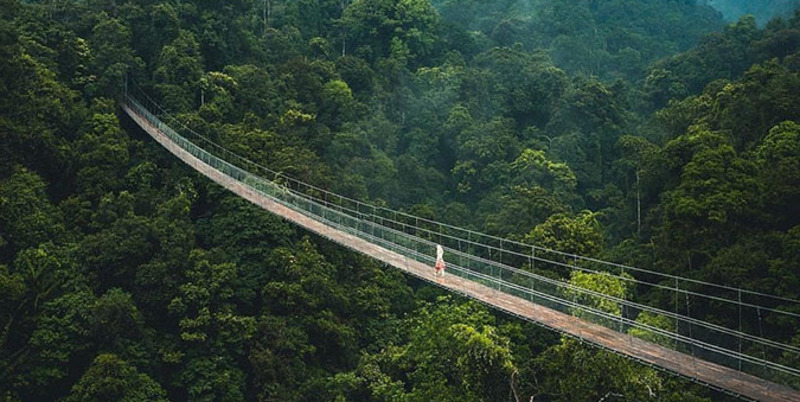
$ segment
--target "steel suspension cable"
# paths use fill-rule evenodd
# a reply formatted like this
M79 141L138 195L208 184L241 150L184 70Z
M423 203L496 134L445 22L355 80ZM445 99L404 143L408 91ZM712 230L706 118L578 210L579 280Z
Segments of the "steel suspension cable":
M296 184L298 188L305 188L320 192L324 197L324 205L337 205L327 200L328 196L332 198L347 201L356 205L355 212L344 206L337 206L337 208L353 213L359 217L365 216L385 220L391 223L399 225L405 229L410 228L418 232L437 234L443 237L492 250L528 258L529 256L532 260L573 269L578 269L586 272L605 273L634 283L663 288L667 290L674 291L678 289L635 279L603 271L593 270L578 266L572 265L535 256L536 250L574 258L574 260L590 261L603 265L609 265L638 272L642 272L702 285L715 287L727 290L735 290L742 293L749 294L791 302L799 302L795 300L748 290L735 288L692 279L675 276L604 261L548 249L536 246L507 240L441 223L383 207L371 205L336 194L329 191L292 178L258 164L227 149L195 131L165 110L137 86L137 87L151 103L157 107L172 120L179 124L196 137L217 149L258 169L269 173L277 178L282 177L291 183ZM378 210L390 212L397 215L414 218L417 222L421 221L467 233L467 239L432 231L423 227L411 225L378 215ZM470 240L471 235L498 240L531 248L531 255L519 253ZM799 317L800 315L793 313L753 304L732 301L728 299L702 294L681 289L681 293L723 302L728 302L758 309L759 313L762 310ZM657 312L661 314L668 313L671 317L674 313L635 303L622 299L616 300L624 305L642 309L646 306L649 311ZM312 202L317 200L317 198L289 187L285 189L297 196ZM563 288L565 282L548 279L552 283ZM372 209L372 214L361 212L360 206L367 206L366 210ZM588 293L596 297L606 298L609 295ZM529 275L528 271L519 270L515 273L524 272ZM496 266L495 261L487 260L492 262L491 266ZM574 290L576 287L567 285L568 288Z
M314 205L321 207L324 215L326 211L330 210L336 212L342 217L346 216L356 221L355 225L355 229L351 226L343 226L339 223L332 223L332 226L337 226L342 228L346 232L350 232L353 230L360 233L360 224L364 223L370 226L370 230L374 229L376 216L383 224L384 218L374 213L374 211L382 208L373 206L356 201L355 217L346 213L347 208L342 206L331 203L327 200L327 194L331 194L333 198L343 199L343 197L325 190L319 189L325 197L321 200L295 189L289 188L254 175L228 162L217 157L198 147L190 142L185 146L190 146L197 149L204 161L220 163L228 167L228 170L240 173L236 177L230 176L257 191L261 192L263 191L246 183L247 178L254 178L264 183L268 183L273 189L281 189L281 194L287 198L286 202L278 199L272 194L262 193L265 195L277 201L302 213L314 215L313 208ZM695 346L699 345L707 350L734 358L741 362L743 360L750 362L754 362L755 357L741 354L719 346L700 341L691 337L686 337L675 332L668 331L642 323L637 322L624 317L613 315L576 302L571 302L565 299L519 285L502 279L502 273L498 276L483 274L473 270L457 267L460 271L466 275L477 277L496 284L499 291L502 287L548 299L560 305L564 305L568 308L573 308L590 313L621 324L625 323L634 327L646 329L660 334L667 337L671 337L682 342L691 341L691 345L693 352ZM376 243L382 243L391 248L405 249L407 255L411 255L415 258L430 260L432 256L419 252L416 248L411 250L398 243L397 235L408 240L413 241L415 245L420 242L429 246L434 243L429 240L418 237L404 231L398 231L388 226L384 226L380 229L392 232L396 235L393 243L387 239L377 238ZM763 361L755 361L764 364L764 367L769 367L788 374L796 375L797 369L780 365L774 362L768 361L765 347L767 346L779 348L783 344L773 344L763 336L763 330L761 327L761 310L759 307L759 328L762 336L756 340L748 339L752 341L767 341L765 342L759 342L762 346ZM457 251L462 254L469 260L472 260L487 265L500 268L500 272L505 271L530 277L531 273L492 260L487 260L464 253ZM562 289L566 287L571 290L576 290L597 297L608 299L608 295L587 290L567 283L562 281L548 279L555 286ZM626 306L631 306L635 308L640 308L645 307L657 312L662 310L634 303L624 299L612 298L613 300ZM247 164L251 164L246 158L243 158L208 140L214 147L219 149L238 158ZM409 227L419 230L427 231L427 229L412 226L398 221L396 217L390 221L398 224L404 230ZM361 212L360 208L361 204L373 209L373 215ZM310 188L311 186L303 182L291 179L298 184L298 188ZM293 205L291 199L302 200L308 204L304 205ZM180 142L186 141L176 132L166 127L167 131L171 131L183 141ZM698 325L714 325L701 321L697 321ZM201 136L183 124L185 128L198 136ZM362 231L361 235L375 237ZM586 260L581 257L574 256L576 262L579 259ZM260 167L265 171L275 172L267 168ZM493 247L485 244L477 244L483 247ZM749 335L739 333L739 340L743 336ZM533 253L536 249L534 246L530 257L533 258ZM161 121L154 117L158 122L160 127L162 127ZM363 218L364 217L372 218L372 222ZM691 334L691 326L692 322L690 322L689 330ZM338 211L331 210L332 207L337 209ZM261 166L254 163L252 163L255 166ZM684 321L686 317L681 316ZM398 211L393 211L395 215ZM452 248L449 252L454 252ZM676 280L676 290L677 288L677 278ZM688 317L690 319L694 321L695 319ZM719 328L729 330L724 327ZM531 245L525 245L527 248ZM562 255L568 255L563 252ZM469 236L467 241L470 241ZM545 277L538 276L544 279Z

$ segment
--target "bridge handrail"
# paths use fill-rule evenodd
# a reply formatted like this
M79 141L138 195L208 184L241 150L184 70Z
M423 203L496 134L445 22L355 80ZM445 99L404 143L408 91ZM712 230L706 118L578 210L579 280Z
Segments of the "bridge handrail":
M636 272L663 277L668 279L721 289L727 291L766 298L800 305L800 300L743 288L738 288L725 285L646 269L560 251L504 238L432 220L382 206L367 203L329 191L320 187L291 177L255 162L228 149L205 136L193 130L175 116L165 109L137 86L134 86L147 101L169 118L183 127L197 138L246 164L268 173L277 178L280 177L299 186L370 209L382 211L414 219L418 221L446 228L497 241L502 244L519 246L525 249L535 250L533 254L515 253L515 255L539 259L535 255L535 251L559 255L574 260L584 261L612 267L627 271ZM488 244L476 242L469 239L454 236L453 238L506 253L511 253L511 251ZM684 288L674 288L661 285L663 289L683 292ZM392 222L424 230L424 228L410 225L395 220ZM608 272L583 268L591 272ZM131 95L126 93L126 97L130 99L136 99ZM619 275L609 272L616 277L628 280ZM738 301L719 297L719 300ZM783 310L774 309L778 312L790 313ZM375 213L371 216L384 217ZM791 313L799 318L800 314ZM645 283L654 286L660 286L656 284ZM704 296L698 293L694 296ZM545 263L549 260L540 260ZM766 306L757 306L766 309Z
M151 122L155 124L179 146L208 163L224 167L220 171L281 204L307 215L320 216L313 213L313 205L339 217L356 220L355 228L337 223L321 217L336 227L343 228L348 232L357 231L362 237L368 234L358 230L359 223L383 230L412 242L429 246L436 243L426 239L363 219L361 215L379 219L383 221L388 219L376 214L367 214L358 210L354 211L326 200L322 200L294 189L269 181L208 152L179 134L150 112L134 98L128 96L127 101ZM455 270L483 279L502 287L521 292L556 303L569 313L574 315L574 309L613 321L615 331L619 323L620 333L623 325L642 329L672 339L677 343L690 344L690 348L700 347L710 352L717 353L742 361L770 368L776 371L793 376L799 376L800 370L731 350L693 338L614 315L574 302L511 282L495 276L490 276L474 270L451 263ZM797 353L800 349L764 338L733 330L689 317L596 292L506 265L492 260L470 255L459 250L448 248L451 254L472 260L477 263L522 276L552 286L557 290L572 292L612 301L626 307L647 311L686 321L691 325L701 326L713 331L721 332L764 346ZM280 198L248 183L247 179L257 180L270 185L286 198L294 198L294 202ZM431 257L416 250L410 252L406 247L404 255L427 260ZM395 220L390 220L404 228L410 227L416 230L428 233L433 233L425 228L411 226ZM294 204L299 201L308 204L308 209ZM556 261L543 260L551 264L564 264ZM766 310L770 308L753 305L752 307ZM244 158L236 156L248 164L253 163ZM236 177L224 170L238 173ZM456 239L472 243L470 239ZM314 187L298 181L296 182L305 186ZM392 247L403 247L393 242ZM368 205L356 201L357 205ZM534 256L522 255L526 257L535 258ZM567 263L566 267L575 268ZM214 146L224 150L220 145ZM484 247L489 245L475 244Z

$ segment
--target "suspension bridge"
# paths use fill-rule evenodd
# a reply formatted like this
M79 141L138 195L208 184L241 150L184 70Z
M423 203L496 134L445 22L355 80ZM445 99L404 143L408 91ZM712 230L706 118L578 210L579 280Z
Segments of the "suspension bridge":
M121 102L122 110L154 140L192 168L241 197L316 234L417 277L524 319L610 351L744 399L771 401L800 401L800 348L788 342L793 336L797 339L800 326L800 301L745 289L736 288L570 254L491 236L351 199L283 175L238 155L190 129L162 108L136 86L130 93L127 88ZM632 296L617 297L586 289L546 272L595 274L622 281L638 293L656 295L639 301ZM433 269L436 244L444 246L448 277L436 278ZM734 317L728 320L707 319L701 311L714 311L714 317Z

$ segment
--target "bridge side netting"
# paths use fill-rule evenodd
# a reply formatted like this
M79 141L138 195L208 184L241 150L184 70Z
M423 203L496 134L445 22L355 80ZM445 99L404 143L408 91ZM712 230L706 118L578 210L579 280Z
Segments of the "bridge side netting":
M444 247L448 275L455 275L548 308L708 361L723 365L774 382L800 389L800 348L787 342L800 325L800 302L762 293L679 277L542 248L440 223L383 207L363 203L290 178L240 156L196 133L162 110L163 119L151 112L162 109L146 95L139 100L127 93L124 102L181 148L213 168L277 203L339 230L433 267L437 243ZM615 297L576 286L566 278L574 272L608 276L628 283L633 292L622 297ZM718 317L736 317L727 321L710 321L696 312L713 310ZM644 301L636 300L636 294L646 292L660 296ZM179 134L173 127L183 130Z

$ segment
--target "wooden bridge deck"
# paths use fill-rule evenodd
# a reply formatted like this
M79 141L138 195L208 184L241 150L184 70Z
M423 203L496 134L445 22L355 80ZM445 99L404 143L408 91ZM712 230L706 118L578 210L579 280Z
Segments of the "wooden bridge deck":
M434 272L432 267L347 233L333 228L271 200L198 159L174 143L161 131L124 103L123 110L146 132L169 151L194 169L231 191L270 212L280 216L308 230L422 279L483 302L493 307L521 317L533 322L587 341L642 362L651 364L710 385L750 399L766 401L800 401L800 391L713 363L624 334L530 302L472 281L452 275L443 279L434 277Z

